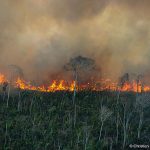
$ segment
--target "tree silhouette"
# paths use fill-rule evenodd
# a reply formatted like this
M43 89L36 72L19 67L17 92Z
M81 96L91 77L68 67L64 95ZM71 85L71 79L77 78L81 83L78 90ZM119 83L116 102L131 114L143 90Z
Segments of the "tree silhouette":
M78 57L71 58L69 62L64 66L64 69L68 71L73 71L74 83L74 88L73 101L73 105L75 102L76 93L77 81L79 76L79 72L84 70L86 71L90 71L94 69L95 69L95 61L93 59L81 56L76 56Z

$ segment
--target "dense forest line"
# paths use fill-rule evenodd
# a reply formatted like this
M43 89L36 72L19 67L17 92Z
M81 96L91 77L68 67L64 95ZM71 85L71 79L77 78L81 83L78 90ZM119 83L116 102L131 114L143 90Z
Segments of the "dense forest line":
M1 93L0 98L0 149L9 150L71 150L69 149L78 150L115 150L130 149L129 144L143 144L148 145L150 142L150 94L140 94L129 92L112 92L104 91L106 92L83 91L76 94L75 103L72 99L73 92L64 92L44 93L29 91L19 91L16 93L10 95L9 100L7 96Z

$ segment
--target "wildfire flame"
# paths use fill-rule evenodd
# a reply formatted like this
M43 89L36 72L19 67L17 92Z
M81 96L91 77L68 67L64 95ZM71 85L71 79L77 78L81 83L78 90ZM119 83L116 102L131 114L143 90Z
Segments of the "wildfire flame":
M43 85L41 86L34 86L30 84L30 83L23 80L19 78L18 78L16 82L15 86L23 90L31 90L35 91L48 92L63 91L67 91L65 90L72 91L74 90L74 82L73 82L69 85L65 84L65 81L63 80L58 81L58 82L55 80L48 86L47 87Z
M2 74L0 74L0 84L3 84L6 80L5 76Z
M102 80L95 82L97 83L91 84L90 83L84 84L79 85L81 86L76 86L77 91L78 90L82 90L89 89L95 91L103 91L107 90L114 91L123 91L121 92L130 91L137 92L141 93L142 91L146 92L150 92L150 86L144 85L146 86L141 86L143 85L139 82L135 81L129 82L125 82L122 86L120 85L119 87L118 83L114 82L110 82L112 81L109 79L100 79ZM64 91L74 91L75 81L72 81L68 83L64 80L54 80L47 86L43 85L39 86L32 85L31 83L24 80L20 78L18 78L13 84L15 88L18 88L22 90L29 90L34 91L47 92ZM2 85L6 82L10 83L8 82L5 76L6 75L1 74L0 75L0 85Z

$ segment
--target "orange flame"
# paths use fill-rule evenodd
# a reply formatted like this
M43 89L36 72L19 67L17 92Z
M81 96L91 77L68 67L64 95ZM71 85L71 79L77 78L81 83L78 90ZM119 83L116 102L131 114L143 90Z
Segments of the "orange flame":
M33 86L29 83L25 82L25 81L20 79L19 77L16 82L16 85L15 86L23 90L31 90L35 91L48 92L63 91L67 90L72 91L73 91L74 87L71 83L70 86L65 84L65 81L63 80L61 80L57 82L56 81L55 79L52 83L53 84L51 84L46 88L44 85L40 86Z
M113 82L109 79L100 79L102 80L98 81L94 84L90 83L79 85L75 88L78 90L82 90L89 89L95 91L102 91L106 90L115 91L121 91L123 92L128 91L139 92L139 93L143 91L146 92L150 92L150 86L144 85L146 86L141 86L143 85L139 82L138 84L137 81L129 82L124 83L122 86L118 86L118 83L114 82ZM14 83L14 87L23 90L29 90L36 91L47 92L64 91L74 91L75 81L68 83L64 80L59 80L61 81L55 80L53 80L52 83L47 86L43 85L39 86L35 86L30 83L31 82L26 82L25 80L18 78ZM0 84L3 84L4 82L8 82L6 78L3 74L0 74Z
M0 74L0 84L3 84L6 80L5 76L2 74Z

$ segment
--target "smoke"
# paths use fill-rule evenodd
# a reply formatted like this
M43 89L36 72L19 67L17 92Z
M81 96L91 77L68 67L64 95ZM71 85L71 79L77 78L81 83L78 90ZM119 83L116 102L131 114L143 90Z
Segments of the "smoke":
M6 0L4 1L0 0L0 67L4 68L8 65L12 64L20 66L23 70L26 77L33 79L44 79L50 76L56 76L56 74L62 74L62 69L64 64L67 63L70 58L80 55L86 56L95 59L98 68L101 68L103 76L107 76L114 79L117 78L126 72L141 73L145 73L149 71L150 57L149 43L150 35L149 7L150 1L148 0L94 0L44 0L46 1L40 0Z

